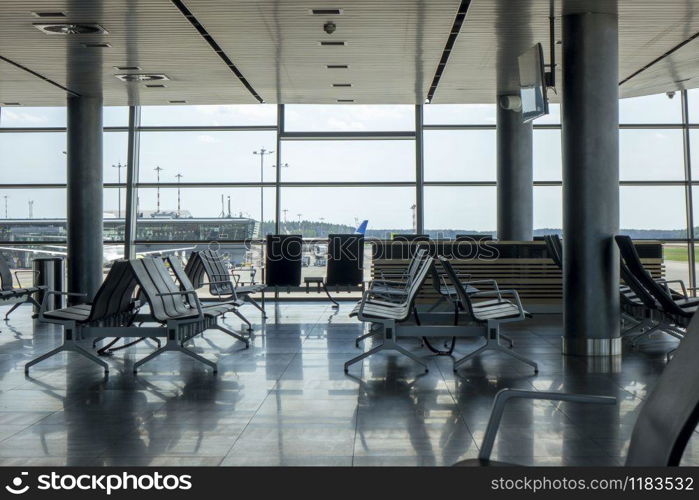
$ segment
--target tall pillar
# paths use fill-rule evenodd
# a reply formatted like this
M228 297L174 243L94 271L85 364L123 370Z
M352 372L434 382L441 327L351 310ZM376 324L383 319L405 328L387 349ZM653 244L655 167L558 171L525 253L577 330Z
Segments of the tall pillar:
M586 12L563 15L562 32L563 49L562 98L563 210L564 256L564 324L563 353L575 355L612 355L620 353L619 256L613 237L619 229L618 63L618 19L617 14Z
M70 292L85 293L88 297L73 301L82 302L91 300L102 282L103 269L103 177L102 136L103 132L102 97L84 97L69 97L67 104L67 198L68 288Z
M533 132L532 123L522 123L522 112L505 109L498 101L497 108L497 233L499 240L522 241L531 241L533 237L533 154L532 150Z

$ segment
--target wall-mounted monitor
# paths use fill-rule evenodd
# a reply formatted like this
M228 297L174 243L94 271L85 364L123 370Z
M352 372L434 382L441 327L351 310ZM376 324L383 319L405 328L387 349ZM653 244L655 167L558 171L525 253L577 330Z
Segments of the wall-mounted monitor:
M549 113L546 91L546 81L542 45L539 42L518 57L518 61L520 82L520 92L523 120L525 123Z

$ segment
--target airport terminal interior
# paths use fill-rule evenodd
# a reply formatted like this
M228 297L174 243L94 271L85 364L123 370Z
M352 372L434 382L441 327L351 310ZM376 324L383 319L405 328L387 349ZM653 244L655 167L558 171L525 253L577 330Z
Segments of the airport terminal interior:
M699 180L699 0L64 0L0 1L0 313L0 466L485 466L503 463L540 466L699 465L699 325L691 318L699 305L696 244Z

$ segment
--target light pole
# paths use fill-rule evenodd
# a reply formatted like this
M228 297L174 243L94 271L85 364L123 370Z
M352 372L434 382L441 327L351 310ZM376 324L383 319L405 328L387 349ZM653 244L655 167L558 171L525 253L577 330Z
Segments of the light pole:
M264 186L262 185L263 181L264 171L264 159L266 155L270 155L274 153L273 149L269 151L261 147L259 151L253 151L253 154L260 156L260 180L261 184L260 188L261 192L260 211L260 239L264 233L263 229L264 219Z
M160 214L160 172L165 169L158 166L153 170L156 171L157 179L157 207L156 214Z
M5 219L9 218L8 217L8 195L4 195L4 203L5 215Z
M180 173L179 173L175 176L177 179L177 185L178 183L177 192L177 217L180 218L181 204L180 188L181 178L184 176Z
M112 164L112 168L116 168L118 173L118 185L119 183L118 192L118 211L117 218L121 218L121 177L120 175L121 169L126 167L126 164L122 165L120 162L116 165Z

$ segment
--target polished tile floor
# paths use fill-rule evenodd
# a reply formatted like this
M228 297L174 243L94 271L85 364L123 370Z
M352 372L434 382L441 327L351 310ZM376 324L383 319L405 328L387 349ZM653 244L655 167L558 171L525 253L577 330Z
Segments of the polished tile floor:
M136 377L130 372L132 363L153 349L145 343L113 355L110 375L106 380L101 369L75 354L61 354L34 367L29 378L23 374L23 363L60 343L60 328L35 323L28 307L21 307L0 330L0 465L326 465L349 466L408 465L446 465L477 455L494 394L505 387L614 395L620 400L616 407L517 401L507 409L492 458L526 464L553 465L621 465L639 406L665 365L664 354L674 342L658 338L639 351L626 351L622 363L588 363L583 359L560 356L561 316L544 314L505 331L515 339L517 350L539 361L541 371L537 376L525 365L491 351L467 364L455 376L449 358L432 356L414 340L406 340L403 345L428 358L432 369L425 376L414 362L390 351L378 354L352 367L348 376L343 371L343 362L358 353L353 340L363 331L360 324L346 316L352 305L345 302L337 313L324 302L268 304L269 317L265 324L248 306L243 311L256 321L254 343L248 351L223 333L212 331L195 341L193 350L219 362L219 375L214 376L203 366L178 353L167 353L145 366ZM685 464L699 464L699 438L694 438L684 456ZM476 344L461 341L456 353L467 353ZM240 327L239 320L227 319L229 326Z

